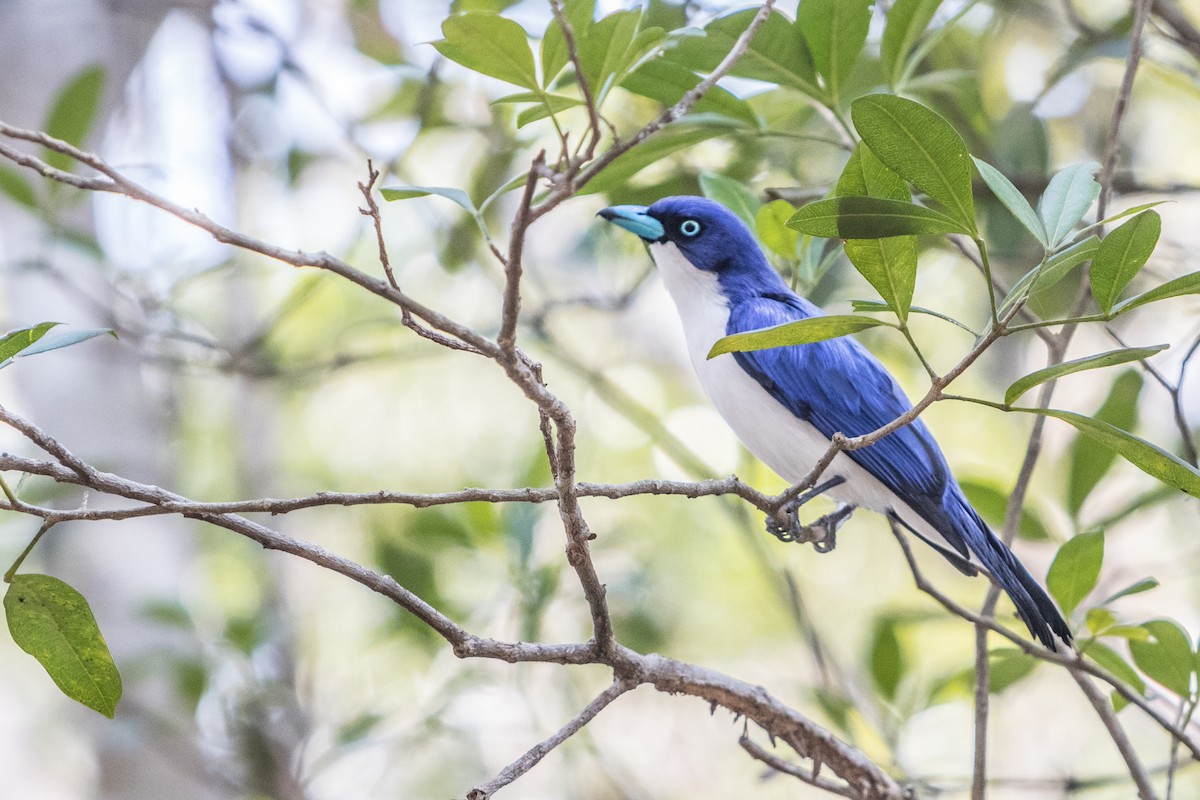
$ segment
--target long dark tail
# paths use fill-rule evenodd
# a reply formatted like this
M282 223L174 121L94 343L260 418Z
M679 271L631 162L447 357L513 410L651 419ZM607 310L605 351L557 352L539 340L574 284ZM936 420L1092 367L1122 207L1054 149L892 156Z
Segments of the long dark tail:
M1072 643L1072 636L1066 622L1053 601L1037 581L1002 541L995 536L973 508L960 496L959 501L965 514L955 515L968 527L975 527L964 537L981 563L995 578L1015 604L1018 614L1036 639L1051 650L1055 649L1054 635L1068 645Z

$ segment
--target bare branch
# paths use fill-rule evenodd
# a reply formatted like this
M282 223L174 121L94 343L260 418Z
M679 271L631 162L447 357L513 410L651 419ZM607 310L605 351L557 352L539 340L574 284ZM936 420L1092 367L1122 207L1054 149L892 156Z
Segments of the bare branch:
M1121 129L1130 99L1135 78L1142 54L1142 34L1154 0L1133 0L1133 20L1129 38L1130 43L1123 76L1113 107L1099 181L1102 187L1097 208L1097 219L1104 219L1112 192L1112 181L1120 146Z
M845 786L814 775L811 771L790 762L768 751L752 740L749 736L744 734L739 740L739 745L752 757L762 762L775 771L795 777L803 782L834 794L846 797L852 797L849 789Z
M1139 800L1157 800L1157 796L1144 766L1141 762L1107 698L1094 685L1089 678L1075 670L1068 670L1101 719L1118 749L1138 790Z
M491 781L477 786L468 792L466 800L487 800L497 791L528 772L550 752L564 742L592 720L605 708L618 697L634 688L634 684L619 680L615 680L608 688L594 699L581 711L553 735L531 748L518 759L507 766Z

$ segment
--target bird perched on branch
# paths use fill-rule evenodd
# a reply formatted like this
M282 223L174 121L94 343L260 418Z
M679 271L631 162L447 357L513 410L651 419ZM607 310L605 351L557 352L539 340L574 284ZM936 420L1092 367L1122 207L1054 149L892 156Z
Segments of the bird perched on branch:
M748 228L728 209L704 198L681 196L665 198L648 207L623 205L602 209L600 216L639 236L647 245L682 320L692 362L710 400L748 449L788 482L800 482L828 450L835 433L854 437L872 432L910 411L912 406L886 368L856 340L845 338L707 358L713 344L722 337L822 315L817 307L792 291L768 262ZM825 526L829 545L837 528L857 506L883 513L939 551L962 571L974 575L981 564L1006 591L1029 630L1042 643L1054 650L1054 636L1069 644L1072 636L1054 602L966 500L932 435L919 418L867 446L838 453L813 486L790 506L788 528L768 520L768 529L784 541L800 538L805 528L795 515L800 504L822 493L844 505L814 524Z

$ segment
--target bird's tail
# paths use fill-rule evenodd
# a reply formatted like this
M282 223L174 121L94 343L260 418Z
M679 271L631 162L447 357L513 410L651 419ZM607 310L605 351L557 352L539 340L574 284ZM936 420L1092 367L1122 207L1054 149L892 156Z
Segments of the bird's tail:
M1004 543L994 535L983 520L964 498L959 499L969 523L977 527L977 534L966 538L975 554L1013 601L1020 617L1037 640L1050 649L1055 649L1055 635L1069 646L1073 638L1067 624L1054 602L1037 581Z

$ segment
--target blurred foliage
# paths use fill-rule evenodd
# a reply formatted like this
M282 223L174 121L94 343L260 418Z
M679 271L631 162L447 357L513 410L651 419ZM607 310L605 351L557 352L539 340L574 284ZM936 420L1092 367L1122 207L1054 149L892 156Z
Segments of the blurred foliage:
M649 202L666 194L703 193L738 212L794 287L835 312L821 336L898 328L941 370L961 358L974 334L996 324L985 279L940 232L984 241L999 314L1022 303L1039 320L1088 319L1072 357L1113 353L1105 326L1142 345L1172 344L1154 359L1166 386L1138 365L1148 347L1039 375L1045 355L1031 327L962 379L962 392L1012 412L1020 394L1059 377L1045 451L1019 518L1019 549L1069 616L1082 653L1141 695L1171 702L1184 723L1197 706L1194 502L1159 482L1194 493L1193 427L1169 422L1184 387L1200 278L1179 254L1189 246L1169 205L1096 225L1097 169L1129 36L1130 14L1069 3L799 2L775 11L731 76L684 116L616 159L530 235L522 338L580 419L580 479L702 478L734 470L757 487L780 488L761 467L744 467L713 414L701 409L661 318L671 313L645 285L642 252L588 225L601 204ZM503 245L528 162L545 147L556 170L583 156L592 135L623 142L699 83L726 55L755 12L722 3L597 3L565 0L583 71L578 75L547 3L464 0L425 5L358 0L321 18L337 36L325 41L315 20L267 35L283 52L273 73L223 87L234 108L266 107L276 123L335 129L325 138L284 133L278 149L248 147L246 127L231 128L239 225L287 246L324 247L373 270L376 241L354 210L365 155L387 168L385 232L405 291L490 335L498 324L500 270L489 248ZM328 275L294 274L235 252L199 269L182 256L154 278L126 270L70 211L84 195L0 164L3 213L34 218L44 239L85 256L113 290L103 295L123 344L136 352L175 416L179 491L204 499L381 488L434 492L468 486L548 486L536 416L497 371L415 339L387 305ZM506 762L572 714L602 676L452 663L434 632L381 601L207 532L180 593L147 607L148 624L163 637L131 672L166 677L175 708L142 699L131 712L213 741L237 791L280 791L271 769L308 781L310 796L445 796ZM620 640L632 648L692 658L780 691L906 779L953 785L937 756L969 729L929 731L930 718L971 702L974 632L912 591L879 519L859 514L834 557L794 552L768 541L724 500L585 501ZM386 573L480 635L547 642L586 638L587 615L564 559L557 512L551 506L478 504L301 512L281 525ZM1179 143L1200 129L1194 55L1182 33L1157 21L1121 143L1120 208L1163 199L1200 178L1200 163ZM684 747L630 754L598 732L570 745L553 796L725 796L744 793L750 779L728 736L686 723L700 759L679 776L666 766ZM993 527L1002 527L1033 417L938 407L933 425L972 502ZM1020 709L1056 707L1064 677L992 636L989 689ZM89 65L47 100L46 131L83 145L106 120L103 68ZM1021 735L1060 749L1038 776L1110 774L1112 759L1084 757L1026 718ZM922 363L903 341L882 353L910 392L925 392ZM360 72L323 82L301 78L343 68L313 57L314 41L353 60ZM948 594L976 608L983 589L928 566ZM881 211L906 213L895 238L868 239ZM995 721L994 748L1021 752L1011 723ZM1151 733L1136 740L1152 764L1168 755ZM754 788L765 797L795 796L796 787L776 781ZM601 130L592 131L580 79L599 106ZM51 497L49 482L31 481L22 498ZM364 751L390 766L355 772ZM55 333L21 319L26 338ZM296 112L298 90L321 109Z

